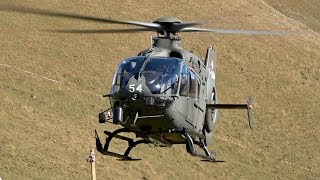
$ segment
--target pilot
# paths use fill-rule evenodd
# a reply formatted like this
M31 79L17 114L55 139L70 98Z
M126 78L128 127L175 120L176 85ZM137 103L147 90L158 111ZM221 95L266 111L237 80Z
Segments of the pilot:
M138 66L137 68L137 63L133 61L132 61L128 63L127 63L125 67L124 66L123 74L122 83L121 81L123 87L124 86L127 84L131 77L135 76L139 71Z
M176 87L175 85L178 81L178 74L174 71L176 71L176 69L174 65L170 64L171 65L166 66L164 73L163 71L161 82L162 84L160 93L168 94L172 94L176 93Z

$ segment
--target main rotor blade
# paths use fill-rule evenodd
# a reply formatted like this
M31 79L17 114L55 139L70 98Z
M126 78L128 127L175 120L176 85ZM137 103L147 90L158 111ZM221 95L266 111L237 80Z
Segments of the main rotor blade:
M214 29L196 28L187 28L189 27L181 29L181 32L210 32L226 34L235 34L252 35L284 35L282 36L289 35L299 35L304 34L303 32L291 31L280 31L262 30L234 30L218 29Z
M82 29L84 30L78 29L69 29L63 30L65 29L48 30L46 30L50 32L65 33L89 33L87 34L94 33L133 33L147 31L154 31L153 29L149 28L135 28L133 29Z
M117 20L106 18L97 17L84 15L76 14L75 13L61 12L44 9L36 8L31 8L20 6L19 6L4 4L5 5L0 5L0 11L6 11L13 12L26 13L31 14L48 16L59 17L63 17L67 18L84 20L98 22L116 24L121 24L132 25L149 28L156 30L161 30L161 26L159 24L153 23L148 23L135 21Z

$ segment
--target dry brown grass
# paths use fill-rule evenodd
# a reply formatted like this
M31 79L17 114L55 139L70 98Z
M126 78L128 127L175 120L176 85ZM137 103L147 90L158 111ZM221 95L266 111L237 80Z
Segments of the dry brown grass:
M295 1L282 0L283 6L275 6L262 0L212 1L207 0L200 3L192 1L144 1L138 2L130 0L118 2L79 0L64 1L60 0L44 1L29 0L21 2L16 0L11 3L75 12L119 19L130 19L150 22L156 18L165 15L177 16L185 21L198 20L208 22L207 27L217 28L287 30L308 31L307 35L277 37L268 36L219 35L207 33L183 34L185 48L194 50L203 57L206 47L213 45L218 53L218 89L220 102L242 102L251 94L255 100L254 120L256 129L252 131L247 127L245 113L241 111L220 111L220 116L214 139L216 143L211 148L216 150L218 159L226 160L226 163L207 163L188 155L182 145L171 148L151 148L146 145L138 146L133 152L134 157L142 157L143 161L125 162L97 154L97 175L99 179L240 179L317 179L320 175L320 160L318 151L320 147L319 102L320 92L320 39L318 34L311 30L319 28L318 24L305 23L295 16L294 18L285 13L284 9L294 9L307 20L319 11L319 2L315 0L304 5L308 7L318 7L313 11L300 5L297 9ZM95 94L103 94L109 91L113 73L117 64L125 57L134 55L141 50L148 47L151 33L128 35L103 34L105 35L53 34L38 30L43 29L63 28L118 27L111 25L106 25L12 13L0 12L0 119L0 178L6 179L90 179L90 168L86 161L90 148L94 147L93 133L95 128L112 130L117 126L97 124L97 113L108 106L107 101ZM115 150L120 150L122 144L115 144Z

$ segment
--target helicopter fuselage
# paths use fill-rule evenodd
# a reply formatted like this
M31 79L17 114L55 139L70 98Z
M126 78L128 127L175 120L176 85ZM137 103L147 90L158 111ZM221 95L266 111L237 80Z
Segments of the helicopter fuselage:
M166 144L185 143L185 139L182 135L182 131L203 135L206 111L206 102L212 100L212 91L215 79L209 74L214 72L207 69L202 61L192 53L181 48L179 38L175 39L159 38L154 38L154 44L151 48L141 52L138 56L128 58L121 62L118 67L114 77L111 93L109 94L111 105L113 109L113 123L119 124L135 133L142 138L151 138ZM217 116L210 116L214 121ZM214 110L209 113L216 113Z

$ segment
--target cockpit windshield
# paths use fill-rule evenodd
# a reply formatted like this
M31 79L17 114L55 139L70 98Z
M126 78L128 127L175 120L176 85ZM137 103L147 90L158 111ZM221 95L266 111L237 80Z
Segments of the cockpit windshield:
M152 58L147 58L143 56L136 57L132 57L125 60L119 65L113 81L113 85L112 92L118 91L121 87L126 87L131 78L138 80L138 78L141 78L152 94L177 94L179 75L180 75L182 60L180 59L171 57L167 58L156 57Z
M141 74L145 79L146 84L152 93L153 94L176 94L178 86L177 86L179 78L181 64L182 60L175 58L150 58L146 63L143 70L142 70Z

